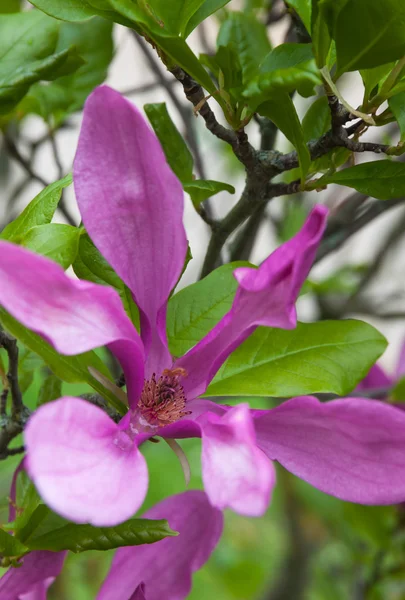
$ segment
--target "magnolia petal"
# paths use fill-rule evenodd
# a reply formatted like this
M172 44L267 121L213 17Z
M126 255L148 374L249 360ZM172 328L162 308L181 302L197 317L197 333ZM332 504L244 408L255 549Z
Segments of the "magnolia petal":
M215 327L192 349L175 363L174 368L181 367L188 373L183 385L188 398L192 399L204 393L210 381L231 352L239 345L260 325L290 329L296 326L295 302L311 267L326 224L327 210L324 206L317 206L312 211L300 232L293 238L281 246L265 260L258 269L244 267L235 270L235 277L240 283L231 309Z
M230 508L241 514L252 516L259 516L265 513L268 506L272 489L275 483L275 473L273 465L256 445L254 428L248 404L241 404L229 410L222 418L212 413L207 413L198 420L202 430L202 474L205 490L212 504L220 509Z
M116 553L109 573L98 595L96 600L113 600L130 598L143 582L145 587L143 591L147 600L184 600L191 590L192 574L203 566L215 548L221 535L223 526L223 514L211 505L206 495L200 491L192 490L166 499L155 506L143 516L147 519L167 519L171 528L180 534L176 537L168 537L156 543L119 549ZM142 596L135 595L135 600L141 600Z
M94 243L130 289L141 312L141 329L148 355L147 368L147 377L170 366L170 357L167 345L165 328L167 300L180 275L187 249L186 234L182 223L183 211L183 192L181 184L168 165L159 142L139 111L117 92L105 85L96 89L86 101L84 115L74 167L74 178L75 190L83 222Z
M147 600L147 599L145 595L145 586L143 582L136 588L135 593L128 599L131 600Z
M119 295L112 288L74 279L67 276L59 265L24 248L8 242L0 241L0 304L16 319L28 328L41 335L61 354L74 355L107 345L120 361L125 373L130 398L135 402L142 390L144 379L144 355L142 342L135 328L125 313Z
M255 415L255 428L258 445L268 457L279 462L288 470L323 491L344 500L365 504L389 504L405 501L405 412L382 402L360 398L348 398L321 403L314 397L307 396L292 399L271 410L259 412Z
M46 591L61 571L66 554L66 552L61 552L57 553L45 551L35 551L27 554L21 561L23 565L17 568L12 567L0 578L0 596L1 600L46 600Z
M393 385L393 381L378 364L374 364L371 368L365 378L360 382L356 388L356 391L363 391L374 389L389 387Z
M145 460L132 440L99 408L79 398L67 397L40 407L30 419L25 431L25 443L27 450L26 468L43 499L54 511L77 523L90 523L96 526L112 526L128 519L139 509L145 497L148 485L148 474Z

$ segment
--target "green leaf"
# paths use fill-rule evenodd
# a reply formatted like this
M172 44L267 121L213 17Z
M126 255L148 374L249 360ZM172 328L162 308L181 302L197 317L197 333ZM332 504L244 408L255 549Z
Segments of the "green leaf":
M211 15L230 2L230 0L205 0L203 4L199 8L190 19L185 29L185 33L184 37L187 38L196 27L207 18Z
M303 183L311 162L310 154L306 144L302 127L292 100L289 94L285 93L279 93L272 98L261 105L257 109L260 114L271 119L280 130L293 145L297 151L300 165L301 177Z
M325 17L325 3L320 0L312 0L311 23L311 34L313 51L318 67L322 68L327 63L327 59L331 43L331 38L329 29Z
M395 63L389 63L380 66L369 69L364 69L360 71L363 82L365 88L364 97L366 101L370 98L374 89L377 88L376 93L378 90L379 85L386 77L393 67Z
M227 264L220 267L200 281L185 288L178 292L169 300L167 316L167 331L170 350L172 354L178 357L183 355L209 332L231 308L233 300L237 287L237 282L233 275L234 270L241 266L254 266L242 261Z
M22 237L33 227L45 224L50 223L54 214L61 196L63 189L72 183L72 177L69 173L66 177L48 186L44 189L34 198L17 218L3 229L0 235L0 238L10 241L15 241Z
M44 12L56 18L71 21L79 21L91 18L95 14L86 0L68 0L68 2L61 0L30 0L31 4L32 4Z
M21 4L20 0L0 0L0 14L9 13L15 13L20 11L20 4Z
M121 298L125 310L132 321L139 331L139 312L136 305L133 300L131 292L96 248L87 233L83 231L80 237L78 254L73 264L73 269L78 278L87 280L98 284L111 286L117 290Z
M338 76L347 71L372 68L401 58L405 55L405 3L401 0L352 0L348 0L337 16L334 31L334 37L336 41Z
M166 520L132 519L114 527L95 527L87 525L68 524L48 533L38 536L32 536L25 540L30 550L49 550L55 552L69 550L75 553L79 553L90 550L109 550L121 547L153 543L168 537L178 535L169 526Z
M317 180L316 187L321 187L330 183L334 183L352 188L359 192L381 200L385 200L393 198L398 198L405 195L405 164L388 160L381 160L364 163L348 168L330 175L326 175Z
M401 141L405 143L405 91L404 91L392 97L388 101L389 107L398 123L401 135Z
M66 270L74 261L78 252L80 229L66 224L50 223L33 227L25 234L20 243L24 246L35 252L53 260L59 264Z
M50 402L59 398L62 396L62 380L51 372L49 375L45 377L39 391L37 402L37 406Z
M329 105L326 96L322 96L313 102L307 111L303 119L302 124L303 133L305 141L308 142L319 138L331 128L331 117Z
M62 23L56 51L62 51L72 46L76 47L77 51L85 62L75 73L61 78L49 85L38 84L31 89L26 101L32 103L38 113L46 119L52 112L59 122L65 118L67 114L81 109L87 97L96 86L104 82L108 68L113 56L112 22L96 17L88 21L80 23Z
M83 60L77 56L74 48L70 48L57 52L56 47L60 24L55 20L36 10L0 16L0 55L2 59L0 65L0 112L5 113L13 109L28 91L31 85L40 80L51 80L74 71L83 64Z
M352 320L341 321L323 321L315 323L299 323L295 330L287 330L259 327L227 360L207 390L207 395L267 396L286 397L315 393L333 393L344 395L350 392L365 375L388 345L385 339L374 327L360 321Z
M286 3L289 7L294 9L300 18L308 32L311 33L311 0L286 0Z
M95 391L104 397L119 411L123 414L126 412L126 407L108 390L90 375L88 368L90 366L96 369L107 377L111 379L110 373L102 361L93 350L85 353L72 356L59 355L53 348L38 335L26 328L7 313L4 309L0 308L0 321L7 330L27 347L39 355L54 373L61 379L70 383L74 383L81 382L89 384Z
M265 25L258 20L254 15L235 11L229 13L227 19L223 22L218 35L217 42L218 47L224 46L226 47L231 46L235 51L242 68L243 81L247 82L257 74L259 65L265 58L271 50L271 46Z
M23 544L15 537L4 531L5 530L0 529L0 554L5 557L18 557L24 554L28 551L28 548Z
M199 204L208 198L222 191L226 191L231 194L235 194L235 188L231 185L226 183L210 180L195 180L184 184L184 189L190 196L195 207L197 208Z
M403 377L399 379L391 393L390 397L394 402L398 402L402 404L405 403L405 377Z
M315 61L310 44L285 43L278 46L270 52L260 65L260 72L248 85L243 95L256 106L262 102L273 97L276 92L291 92L296 91L305 97L315 94L314 87L321 84L320 73Z
M23 394L27 391L33 380L35 371L40 367L43 366L43 362L39 356L26 348L20 349L18 365L19 371L19 383L20 389Z
M174 124L169 114L165 103L157 103L155 104L148 104L144 105L145 112L163 148L167 160L171 168L182 183L191 181L193 177L193 167L194 165L193 158L183 138Z

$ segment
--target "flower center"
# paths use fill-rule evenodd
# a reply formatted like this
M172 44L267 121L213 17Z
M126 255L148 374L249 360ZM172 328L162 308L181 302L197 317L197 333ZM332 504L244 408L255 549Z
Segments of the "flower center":
M157 381L155 373L150 380L145 381L142 393L138 403L138 407L143 417L147 420L150 425L161 427L176 422L181 418L192 413L185 410L186 403L186 399L183 387L180 382L181 378L187 375L186 371L181 368L171 370L166 369Z

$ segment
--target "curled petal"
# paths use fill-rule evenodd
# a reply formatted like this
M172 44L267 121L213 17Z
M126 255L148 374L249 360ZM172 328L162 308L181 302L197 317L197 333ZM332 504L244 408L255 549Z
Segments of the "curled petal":
M348 398L321 403L315 397L296 397L269 411L258 412L254 421L258 445L268 457L278 461L288 470L323 491L344 500L365 504L390 504L405 500L405 412L379 401L359 398Z
M135 591L136 592L132 595L131 596L129 600L147 600L146 596L145 595L145 586L142 582L137 588Z
M134 599L141 600L142 596L136 595L135 591L140 592L139 586L143 583L145 587L142 591L148 600L184 600L190 592L192 574L203 566L213 551L219 540L223 526L223 517L221 512L210 505L207 497L203 492L193 490L165 499L146 513L143 517L151 519L167 519L171 528L180 534L176 537L168 537L156 543L120 549L116 552L111 569L98 595L97 600L132 599L131 594L135 594Z
M77 199L85 226L94 243L131 290L141 313L141 329L148 355L147 368L147 377L170 366L170 357L167 345L165 328L167 299L181 272L187 248L185 231L182 223L183 211L183 192L181 184L169 167L159 142L141 114L131 103L109 87L105 86L96 89L87 99L74 167L74 182Z
M357 391L368 390L389 387L393 384L392 380L378 364L374 364L371 368L365 378L360 382L356 388Z
M46 591L61 571L66 554L66 552L62 552L34 551L25 556L22 560L22 566L17 568L11 567L0 580L0 594L1 600L46 600Z
M231 352L239 345L260 325L290 329L296 326L295 302L311 267L326 224L327 208L318 205L311 213L300 232L293 238L281 246L263 262L259 269L247 268L235 269L235 277L240 283L231 309L215 327L193 348L183 357L176 362L174 366L184 368L188 374L183 383L185 391L189 399L194 398L204 393L210 381Z
M102 410L79 398L67 397L40 407L30 419L25 431L25 442L27 450L26 468L43 499L53 510L77 523L90 523L97 526L112 526L128 519L139 509L145 497L148 485L148 474L145 460L132 440Z
M256 445L254 428L248 404L241 404L229 410L222 418L212 413L207 413L198 420L202 430L202 474L205 490L212 504L220 509L231 508L238 513L251 516L261 516L266 510L270 500L271 491L275 482L275 474L273 465Z
M118 294L112 288L74 279L67 276L59 265L24 248L8 242L0 241L0 304L16 319L28 328L41 335L61 354L74 355L107 345L120 361L124 369L131 399L136 399L142 390L144 378L143 362L144 358L143 346L138 334L125 312Z

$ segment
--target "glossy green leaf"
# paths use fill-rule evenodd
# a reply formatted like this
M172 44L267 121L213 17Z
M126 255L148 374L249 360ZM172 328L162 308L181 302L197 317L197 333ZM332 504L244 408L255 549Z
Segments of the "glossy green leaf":
M139 329L139 312L133 300L131 292L96 248L87 233L82 232L79 242L79 250L73 265L73 269L78 278L87 280L97 284L108 285L116 289L120 296L124 307L128 315L136 327Z
M396 384L390 395L390 399L391 399L396 402L403 404L405 403L405 377L403 377L399 379L399 380Z
M16 513L13 528L19 540L24 541L23 537L20 536L20 531L24 529L31 519L33 514L37 508L41 501L40 497L34 485L29 478L25 470L23 470L18 473L16 492L16 505L19 509Z
M266 27L254 15L235 11L229 13L227 19L223 22L218 35L217 42L218 47L224 46L226 47L231 46L234 50L239 60L242 69L243 81L247 82L256 75L260 64L265 58L271 50L271 45L267 33Z
M231 1L229 0L205 0L203 4L200 7L193 15L190 19L185 29L185 37L186 39L197 26L211 15L223 7Z
M295 10L298 15L309 33L311 32L311 0L286 0L286 4L291 8Z
M404 91L392 97L388 101L389 107L398 123L401 134L401 141L405 143L405 91Z
M405 3L401 0L348 0L337 16L334 31L334 37L336 42L338 75L348 71L371 68L402 58L405 53Z
M52 223L32 227L22 238L20 244L35 252L55 261L59 264L66 270L74 261L77 255L79 245L80 229L70 225L54 223Z
M0 308L0 321L4 327L8 331L28 348L39 355L54 373L61 379L70 383L75 383L79 382L86 383L91 386L94 390L108 400L110 404L123 414L127 411L123 404L107 389L91 376L88 370L90 366L96 369L107 377L111 377L107 368L94 351L84 353L73 356L68 356L59 354L46 342L38 335L26 328L7 313L4 309Z
M145 4L146 10L151 12L159 22L161 28L175 35L180 35L185 38L187 25L189 21L197 11L203 4L205 0L171 0L171 3L166 0L148 0L147 3L142 0L138 0L138 6Z
M157 103L153 104L148 104L144 105L145 112L163 148L167 160L171 168L182 183L192 181L194 163L192 155L185 142L172 120L169 114L165 103Z
M5 530L0 529L0 554L5 557L16 557L20 556L24 554L28 551L27 547L15 537L4 531Z
M304 138L306 142L318 139L331 128L331 115L328 101L326 96L322 96L313 102L307 111L303 119L302 124Z
M184 189L190 196L195 207L198 207L199 204L212 196L222 191L226 191L231 194L235 194L235 188L231 185L226 183L210 180L195 180L184 184Z
M31 384L34 378L35 373L39 367L43 366L43 361L38 355L26 348L20 348L18 365L19 371L19 384L21 392L24 394L27 390Z
M278 128L286 137L290 141L297 151L300 165L301 180L304 181L311 162L310 154L306 144L302 127L292 100L289 94L285 93L279 93L258 107L259 114L267 117L273 121Z
M4 228L0 235L0 239L12 241L17 241L21 238L33 227L50 223L54 214L61 196L63 189L72 183L72 177L70 173L66 177L48 186L39 193L27 206L17 218Z
M276 92L291 92L296 91L304 97L314 95L314 87L321 84L321 77L313 55L311 45L305 44L286 43L278 46L270 52L260 65L260 72L248 85L244 95L253 105L257 105L273 97Z
M233 300L237 287L237 282L233 275L233 271L239 266L253 266L248 263L243 261L226 264L220 267L200 281L185 288L177 293L169 300L167 316L167 330L170 350L173 355L180 356L184 354L207 334L231 308Z
M62 396L62 380L51 372L44 379L39 392L37 402L37 406L50 402L59 398Z
M59 22L36 10L0 16L0 55L2 59L0 63L0 112L5 113L13 109L28 91L31 85L41 80L51 80L75 71L83 64L83 60L78 56L74 48L68 48L61 51L56 50L58 35L60 26Z
M90 525L79 525L71 523L42 535L29 537L25 542L31 550L50 550L56 552L67 550L78 553L90 550L109 550L121 547L153 543L170 536L178 535L169 526L166 520L132 519L114 527L94 527Z
M207 395L287 397L315 393L335 393L341 395L349 393L364 376L386 348L387 343L384 337L370 325L357 320L344 320L340 321L323 321L315 323L299 323L295 330L287 330L259 327L228 359L216 376L207 391Z
M405 164L388 160L381 160L364 163L348 168L330 175L326 175L317 180L316 187L320 187L332 183L334 183L352 188L362 193L381 200L385 200L393 198L397 198L405 195Z
M0 14L10 13L14 13L19 12L21 7L21 3L20 0L0 0Z

